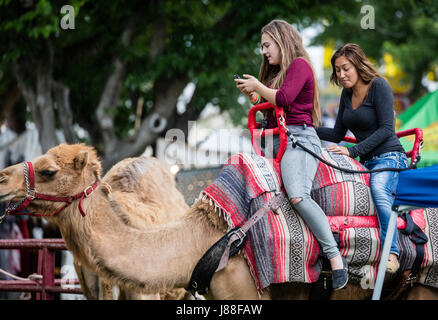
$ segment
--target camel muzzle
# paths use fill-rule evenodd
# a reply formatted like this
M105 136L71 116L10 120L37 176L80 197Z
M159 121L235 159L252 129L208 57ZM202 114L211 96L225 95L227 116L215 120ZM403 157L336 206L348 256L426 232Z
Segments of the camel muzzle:
M78 206L80 212L83 217L86 215L82 207L82 200L87 197L99 186L97 181L92 185L89 186L79 193L73 196L61 197L43 194L36 192L35 187L35 175L32 162L28 161L29 162L23 162L25 183L26 187L26 196L19 202L8 202L4 215L0 217L0 224L7 215L27 215L39 217L54 216L61 212L75 200L80 199ZM62 202L66 204L54 213L48 214L37 214L32 212L22 211L29 206L32 201L36 199L57 202Z

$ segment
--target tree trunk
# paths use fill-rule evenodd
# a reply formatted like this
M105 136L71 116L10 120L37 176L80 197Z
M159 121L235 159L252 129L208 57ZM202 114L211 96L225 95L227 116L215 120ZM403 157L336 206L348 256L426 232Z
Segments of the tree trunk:
M43 153L47 152L51 148L59 144L56 136L55 117L52 98L52 77L49 70L46 70L46 66L40 65L38 68L37 80L36 101L36 105L30 105L39 134L39 140Z
M16 83L12 84L8 88L4 97L0 103L0 124L3 124L8 117L8 114L10 114L12 109L20 97L21 95L20 89L18 87Z
M26 76L18 62L13 62L13 71L17 80L18 85L30 110L39 135L39 140L43 154L52 147L58 144L55 129L55 117L52 104L51 91L51 85L52 81L50 73L44 65L37 66L36 87L35 89L24 80Z
M60 82L52 81L52 85L53 93L56 104L58 108L58 118L59 118L66 142L73 144L78 142L74 132L73 127L73 115L71 110L69 97L70 93L70 89L66 86Z
M41 60L31 61L25 59L20 61L14 61L12 67L18 85L25 99L27 104L31 111L34 122L38 130L39 140L43 153L59 143L56 136L55 117L52 98L53 68L54 58L54 49L48 39L45 43L46 55ZM36 78L34 87L26 81L28 79ZM36 68L36 74L33 76L24 70L31 70Z
M199 104L198 95L198 89L196 88L189 103L187 104L185 112L179 116L172 119L173 120L170 125L172 128L179 129L184 133L185 142L187 142L189 132L188 121L196 121L199 117L203 109Z
M180 78L176 77L170 80L163 79L157 80L155 90L154 108L142 122L138 131L134 138L114 141L113 145L111 145L111 149L118 152L108 152L105 148L105 155L103 159L103 166L104 172L110 168L116 163L124 158L129 157L138 156L143 153L147 146L152 144L168 126L170 119L174 117L176 112L176 105L179 97L190 80L184 76Z
M423 86L422 82L423 76L427 71L427 66L422 65L417 69L416 70L413 74L412 84L413 84L411 91L409 93L409 99L412 104L414 102L421 97L426 93L427 93L427 89Z

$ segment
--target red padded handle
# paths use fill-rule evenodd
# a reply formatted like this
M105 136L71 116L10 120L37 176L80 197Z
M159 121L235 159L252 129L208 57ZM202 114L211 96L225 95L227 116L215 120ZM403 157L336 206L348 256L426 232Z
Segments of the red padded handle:
M284 117L284 113L283 109L278 107L273 104L266 102L253 106L250 110L248 116L248 128L250 132L251 136L251 141L256 154L263 156L265 156L259 145L260 138L269 135L280 135L280 147L277 155L274 160L279 163L285 151L287 143L287 136L284 130L280 130L279 119L280 115ZM277 122L277 127L270 129L260 129L262 125L258 122L256 122L256 113L263 110L267 110L269 109L275 109Z
M406 156L411 159L411 164L416 159L420 152L420 148L422 147L423 137L423 133L422 129L418 128L412 128L414 129L410 129L402 131L396 132L397 137L399 138L411 135L415 135L415 139L413 147L414 148L410 151L406 152ZM351 143L357 143L357 141L354 137L345 136L342 140Z

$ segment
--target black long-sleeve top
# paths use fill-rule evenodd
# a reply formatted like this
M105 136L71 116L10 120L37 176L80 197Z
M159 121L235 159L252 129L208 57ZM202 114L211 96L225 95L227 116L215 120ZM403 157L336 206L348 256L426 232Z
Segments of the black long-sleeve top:
M405 152L396 135L394 124L394 114L393 97L391 89L387 82L382 78L376 78L371 85L367 97L357 109L352 109L352 89L343 89L342 91L338 113L334 128L321 127L317 129L317 133L320 139L329 141L339 143L345 135L348 129L353 133L358 143L349 148L350 156L354 158L359 156L362 163L377 155L388 152Z

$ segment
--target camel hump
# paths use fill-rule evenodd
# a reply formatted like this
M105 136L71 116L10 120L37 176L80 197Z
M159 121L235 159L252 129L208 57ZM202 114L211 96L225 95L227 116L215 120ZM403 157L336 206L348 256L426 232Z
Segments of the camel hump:
M103 179L103 182L108 183L111 187L113 191L137 191L140 189L159 189L163 187L175 186L175 178L169 171L165 164L156 158L143 156L141 157L131 158L127 158L114 165L106 174Z

